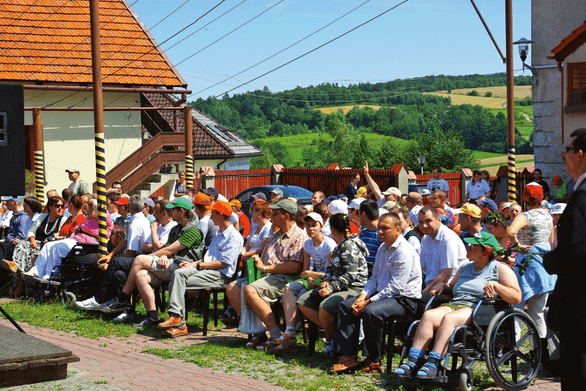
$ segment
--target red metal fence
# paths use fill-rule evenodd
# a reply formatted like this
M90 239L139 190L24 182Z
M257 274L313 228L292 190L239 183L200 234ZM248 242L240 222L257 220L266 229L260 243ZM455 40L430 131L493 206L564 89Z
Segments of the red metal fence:
M271 169L251 169L249 170L223 170L215 171L214 184L219 193L224 195L229 199L233 198L241 192L251 187L269 185L271 184Z
M450 205L454 206L461 202L461 172L453 172L451 173L441 173L440 175L441 179L445 179L448 183L449 187L449 193L448 197ZM427 185L428 181L433 178L433 174L425 174L421 175L417 175L417 184L422 184Z
M281 172L282 185L293 185L302 187L314 192L319 190L323 192L326 196L342 194L346 194L346 189L352 178L356 173L360 173L361 179L359 186L364 186L366 183L363 170L357 170L341 169L343 170L329 169L286 168ZM392 186L396 186L396 177L391 170L373 170L368 171L382 191Z

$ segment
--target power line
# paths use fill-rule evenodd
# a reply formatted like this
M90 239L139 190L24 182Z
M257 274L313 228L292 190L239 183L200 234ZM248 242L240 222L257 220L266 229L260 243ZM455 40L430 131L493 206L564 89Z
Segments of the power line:
M285 0L280 0L275 4L247 21L218 39L181 61L175 64L176 67L180 65L180 64L193 57L199 53L213 45L221 40L254 20L270 10L278 5L284 1Z
M370 19L338 36L315 48L289 61L250 80L249 81L215 96L213 97L216 98L222 96L253 81L257 80L287 65L292 63L297 60L304 57L313 52L333 42L346 35L367 24L389 12L395 9L410 0L405 0L390 8Z
M172 15L186 4L192 0L188 0L186 1L161 20L151 27L149 28L147 28L147 30L151 30L153 29Z
M165 51L169 50L178 44L182 42L195 34L211 24L236 8L245 2L247 0L244 0L239 3L214 19L203 26L192 33L188 35L171 46L167 48L165 48Z
M164 41L140 56L132 60L123 66L117 69L113 72L103 77L103 80L115 74L119 71L125 68L151 52L170 40L196 23L215 9L222 4L226 0L222 0L205 13L199 17L193 22L188 25L171 36Z
M20 17L24 15L28 10L29 9L39 1L40 0L36 0L31 4L15 18L13 22L3 27L5 28L1 30L0 33L3 32L9 27L13 26L13 25L16 21L20 20Z
M192 95L198 94L225 82L263 63L285 51L307 39L341 19L355 11L370 1L371 0L366 0L358 6L339 17L315 31L285 48L253 65L229 77L206 88L196 92Z

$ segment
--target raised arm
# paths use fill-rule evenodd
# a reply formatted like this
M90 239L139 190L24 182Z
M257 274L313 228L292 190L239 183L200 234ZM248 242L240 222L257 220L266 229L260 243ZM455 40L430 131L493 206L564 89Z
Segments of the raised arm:
M379 187L370 175L369 172L369 168L368 163L366 160L363 168L364 172L368 185L371 189L377 201L383 196Z

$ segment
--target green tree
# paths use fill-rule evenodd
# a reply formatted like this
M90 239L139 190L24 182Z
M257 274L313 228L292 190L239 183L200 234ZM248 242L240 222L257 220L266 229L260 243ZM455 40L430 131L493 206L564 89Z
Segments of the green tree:
M350 166L353 162L353 157L359 146L360 141L357 133L352 125L346 123L345 117L342 112L337 112L330 115L326 127L326 131L330 138L322 137L318 143L318 150L321 158L324 164L328 165L332 163L338 163L343 166Z
M478 162L475 161L470 151L465 148L464 141L460 132L453 130L442 130L436 127L427 132L419 135L405 149L403 163L411 170L419 172L420 166L416 157L423 155L427 158L423 169L428 172L435 167L440 167L446 171L458 171L465 167L473 169L478 168Z

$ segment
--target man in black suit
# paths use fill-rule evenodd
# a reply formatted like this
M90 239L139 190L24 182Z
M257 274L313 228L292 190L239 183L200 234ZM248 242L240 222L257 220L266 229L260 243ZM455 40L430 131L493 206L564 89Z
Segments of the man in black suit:
M566 208L559 221L557 234L558 244L555 249L545 254L543 258L545 269L551 274L557 274L558 278L555 289L550 298L550 307L548 317L548 326L552 329L560 332L562 369L561 374L562 389L569 390L586 390L586 290L583 285L586 272L586 128L580 128L571 133L569 141L563 153L563 158L566 165L566 170L575 182L575 191L570 197Z

